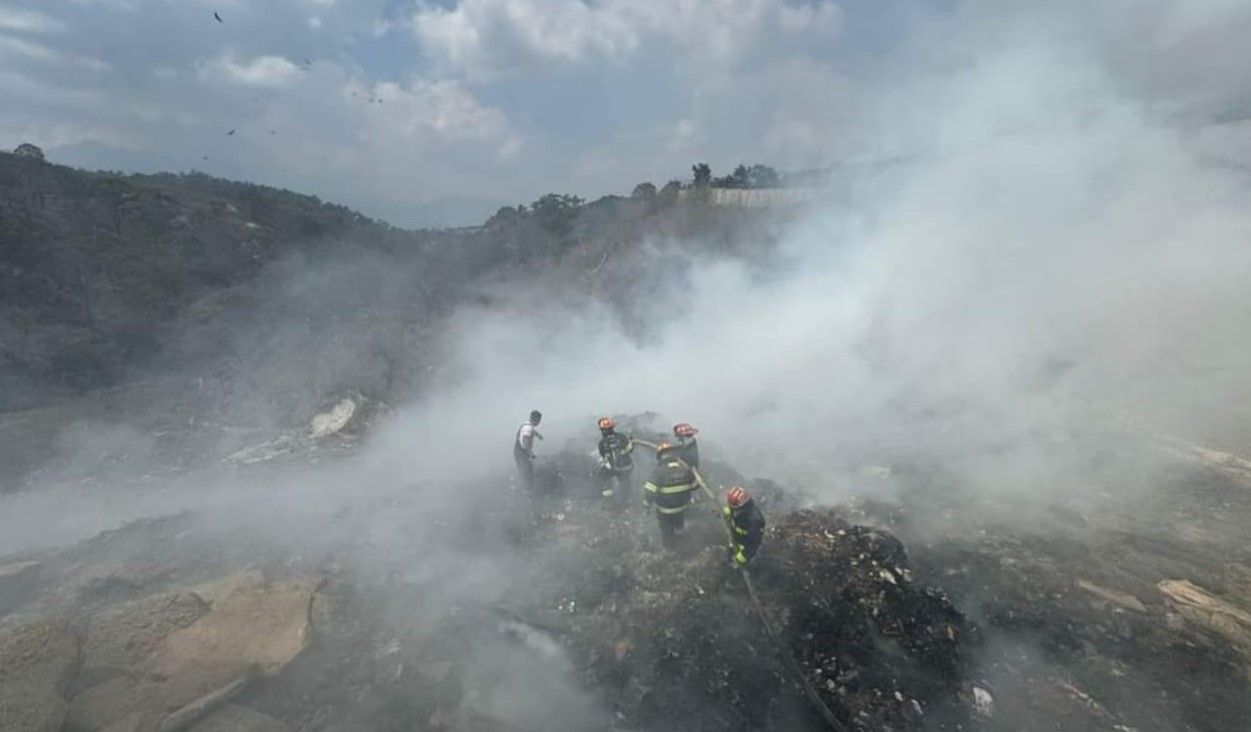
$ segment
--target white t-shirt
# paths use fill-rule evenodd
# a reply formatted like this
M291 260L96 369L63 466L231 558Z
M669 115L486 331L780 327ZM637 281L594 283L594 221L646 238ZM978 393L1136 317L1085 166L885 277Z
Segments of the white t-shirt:
M528 422L520 427L517 436L517 445L520 449L528 454L533 454L533 446L535 431L535 427L532 423Z

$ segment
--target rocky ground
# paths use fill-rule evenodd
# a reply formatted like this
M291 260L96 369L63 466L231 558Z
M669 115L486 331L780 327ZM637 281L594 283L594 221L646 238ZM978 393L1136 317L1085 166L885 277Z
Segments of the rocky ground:
M1097 493L1048 508L1054 520L1024 529L935 478L942 471L894 468L895 498L816 509L800 494L760 479L751 483L770 519L766 548L751 572L764 607L780 631L780 646L765 632L738 574L726 564L721 529L707 500L696 505L687 531L671 551L661 546L654 520L635 497L606 507L587 484L587 457L568 450L543 468L541 495L525 497L503 476L485 490L456 485L443 506L409 485L320 502L301 516L276 516L264 501L140 520L68 546L14 554L0 559L0 727L6 730L821 729L822 721L789 673L784 654L792 657L846 729L1232 730L1251 717L1247 670L1251 651L1251 560L1244 542L1251 490L1218 461L1177 461L1151 506ZM332 433L318 440L290 437L291 447L236 468L250 474L351 452L355 441ZM712 465L709 479L719 484L740 478L726 465Z

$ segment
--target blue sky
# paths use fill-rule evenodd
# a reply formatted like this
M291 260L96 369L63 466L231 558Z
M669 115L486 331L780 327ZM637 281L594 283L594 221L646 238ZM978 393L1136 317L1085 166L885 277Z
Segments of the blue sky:
M1186 43L1235 47L1248 29L1246 4L1223 0L1112 2L1096 13L1078 2L1056 2L1043 14L1030 3L899 0L442 0L0 0L0 148L35 141L56 161L85 167L145 171L190 169L302 190L405 225L441 222L440 209L464 220L501 203L524 203L550 190L595 195L627 192L638 181L687 176L691 162L706 160L722 171L739 162L765 162L788 170L905 154L918 144L917 124L887 138L880 133L881 109L900 106L930 76L943 77L1031 34L1049 33L1071 52L1091 55L1134 94L1158 103L1185 97L1190 111L1197 93L1236 110L1243 98L1230 91L1246 80L1224 59L1205 68L1186 58Z

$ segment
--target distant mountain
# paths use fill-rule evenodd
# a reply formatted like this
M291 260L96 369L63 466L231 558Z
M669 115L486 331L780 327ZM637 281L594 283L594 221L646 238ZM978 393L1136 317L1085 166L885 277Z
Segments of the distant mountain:
M448 195L415 205L390 206L380 203L377 213L388 221L400 226L415 228L456 228L480 225L499 209L511 202L507 201L466 196L452 196Z

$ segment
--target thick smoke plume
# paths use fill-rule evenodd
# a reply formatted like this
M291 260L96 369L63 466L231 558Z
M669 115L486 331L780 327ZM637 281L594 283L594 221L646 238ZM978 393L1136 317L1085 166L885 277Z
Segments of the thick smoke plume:
M1244 445L1251 367L1251 256L1245 124L1215 114L1246 87L1245 74L1207 75L1208 65L1178 64L1170 81L1143 74L1224 27L1246 27L1246 11L1152 3L1131 27L1175 34L1162 46L1126 40L1108 15L990 13L976 24L960 9L954 20L920 26L879 89L867 84L849 103L857 112L855 166L836 170L839 191L790 228L768 266L706 257L691 262L685 285L636 299L634 313L647 328L643 338L625 330L616 314L525 282L506 299L517 307L467 309L457 315L436 389L399 410L357 459L266 479L200 478L186 490L151 489L5 497L0 517L2 552L89 532L126 518L203 508L212 527L251 525L284 550L331 553L366 567L375 559L411 562L410 582L445 588L432 604L493 603L496 580L527 565L489 540L486 550L455 543L483 501L505 490L513 432L532 407L547 414L540 453L594 447L594 415L648 412L698 424L707 445L740 471L800 486L829 503L866 489L859 477L866 465L939 465L965 487L993 497L1056 496L1103 486L1110 468L1101 459L1107 433ZM365 507L362 522L343 529L325 528L344 505ZM491 702L506 713L542 719L521 695ZM520 682L532 674L527 660L497 671ZM583 701L579 693L557 684L534 693ZM415 523L437 515L446 528L420 535ZM636 246L676 257L668 243L639 242ZM411 518L378 501L397 494Z
M920 461L942 464L979 489L1049 491L1089 486L1088 458L1101 447L1092 435L1112 427L1149 436L1225 441L1241 412L1228 397L1247 392L1249 352L1243 336L1251 305L1245 284L1251 272L1246 171L1216 156L1210 142L1223 126L1182 124L1082 44L1014 36L966 66L916 85L905 114L898 105L899 88L863 100L867 128L880 131L865 148L907 150L904 162L859 168L848 197L822 205L792 230L768 272L734 261L694 261L689 286L636 304L650 328L643 345L624 334L604 312L468 313L457 332L459 385L424 405L412 423L459 440L475 440L485 425L498 425L499 443L533 405L544 409L568 435L589 439L587 425L560 421L600 413L653 411L699 423L708 440L730 453L743 471L802 481L833 499L845 471L877 462ZM526 301L543 300L544 291L530 289ZM1056 443L1087 442L1056 453Z

